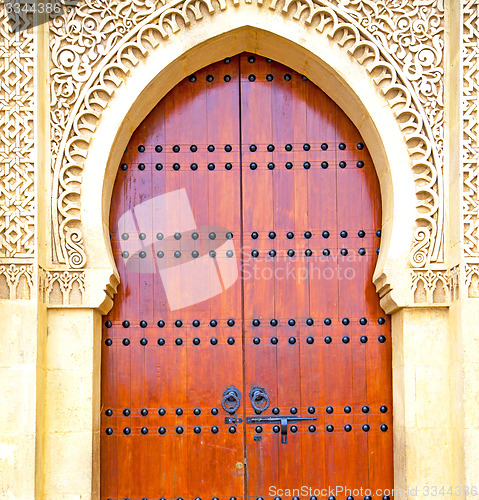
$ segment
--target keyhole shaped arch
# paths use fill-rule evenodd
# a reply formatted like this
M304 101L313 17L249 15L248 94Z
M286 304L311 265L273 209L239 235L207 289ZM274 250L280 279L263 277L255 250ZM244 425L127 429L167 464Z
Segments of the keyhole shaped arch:
M158 102L183 78L212 63L241 52L249 52L273 59L306 76L338 104L356 126L367 145L374 163L380 183L383 216L381 250L373 279L384 309L388 314L406 305L410 284L410 270L408 262L416 214L416 196L408 149L393 111L372 80L370 74L343 49L329 38L316 32L312 33L304 26L276 16L252 18L237 14L230 10L196 25L194 30L182 30L151 53L146 60L131 70L123 85L115 92L102 116L97 130L92 138L84 167L81 195L81 223L89 230L85 232L85 249L88 259L87 273L94 278L87 281L86 290L87 298L104 313L110 309L119 280L109 240L109 215L112 190L121 156L133 132ZM103 289L96 288L92 283L103 283Z

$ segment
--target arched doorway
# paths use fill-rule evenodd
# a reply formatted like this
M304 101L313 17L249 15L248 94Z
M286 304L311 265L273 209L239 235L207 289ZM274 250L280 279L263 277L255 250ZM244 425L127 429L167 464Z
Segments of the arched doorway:
M383 490L393 488L390 323L381 310L372 280L380 234L380 191L374 167L359 134L343 112L324 93L300 75L264 57L243 54L209 66L178 84L154 109L133 134L122 160L113 192L110 222L112 245L121 280L114 307L105 318L102 364L102 498L227 498L383 496Z

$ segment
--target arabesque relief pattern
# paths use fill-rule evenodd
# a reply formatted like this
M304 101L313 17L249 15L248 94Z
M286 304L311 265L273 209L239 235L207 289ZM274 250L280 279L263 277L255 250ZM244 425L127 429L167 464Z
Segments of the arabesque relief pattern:
M52 148L55 159L53 174L53 212L58 214L53 226L55 258L58 262L79 269L86 265L80 216L79 198L82 166L87 154L89 141L109 100L130 70L142 60L166 38L202 19L206 14L213 15L233 6L256 3L249 7L266 8L304 24L331 38L351 54L371 75L396 115L410 152L417 192L417 220L410 261L412 267L423 268L429 264L442 262L443 224L443 188L442 155L443 131L443 4L437 0L390 1L384 0L266 0L175 0L167 4L148 2L123 3L117 0L86 1L68 14L51 22L52 94Z

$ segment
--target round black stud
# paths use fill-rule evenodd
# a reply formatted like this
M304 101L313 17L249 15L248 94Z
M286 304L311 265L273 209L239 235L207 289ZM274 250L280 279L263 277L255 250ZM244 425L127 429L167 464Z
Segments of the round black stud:
M347 231L343 230L340 233L341 238L347 238L348 234Z
M177 426L176 429L176 433L178 434L182 434L184 431L183 427L179 426Z
M218 339L214 337L213 337L210 339L210 343L213 345L217 345L218 343Z
M260 320L258 319L253 319L252 324L252 325L256 327L260 326Z
M158 258L163 258L164 256L164 252L162 251L158 251L156 255L157 255Z
M330 250L328 249L323 249L322 253L324 257L325 256L329 256L330 254Z
M230 231L225 234L226 239L230 240L233 239L233 235L234 236L232 232L231 233Z
M326 143L322 143L321 145L321 149L324 151L326 151L328 148L328 144Z
M318 500L316 496L312 496L311 495L310 500Z
M227 325L231 327L233 327L235 324L235 320L231 318L227 320Z
M387 406L383 405L380 408L380 412L382 413L386 413L388 410Z
M256 337L253 338L253 342L255 345L259 345L261 341L260 338Z
M257 168L257 163L253 162L251 162L250 165L250 169L252 170L256 170Z
M195 426L194 429L194 433L196 434L200 434L201 432L201 427L197 426Z
M183 415L183 410L181 408L177 408L175 412L176 414L176 415L180 416Z
M213 328L217 326L218 324L217 320L213 319L212 319L209 324L210 324L210 327L214 327Z
M310 414L314 414L316 410L315 407L311 406L309 407L308 408L308 413Z
M364 149L364 144L362 142L358 142L356 146L358 150L360 150Z
M194 415L199 416L201 413L201 409L197 407L195 407L193 411Z
M207 147L208 152L214 152L215 150L215 146L211 144Z
M294 319L289 319L288 321L288 325L291 326L295 326L296 322Z
M189 81L193 83L194 81L195 83L197 79L195 75L191 75L189 78Z
M368 406L363 406L361 409L362 412L366 414L369 413L369 409L370 410Z
M312 256L313 252L312 250L308 248L308 249L305 250L305 255L308 257Z
M125 328L129 328L130 324L131 323L127 320L126 320L122 322L122 326Z
M380 249L381 248L377 248L376 250L376 254L379 255Z
M256 152L257 150L257 146L255 144L251 144L249 147L249 150L252 152Z
M111 409L107 409L105 412L105 414L108 418L109 417L113 415L113 411Z
M365 248L361 248L358 250L358 254L362 256L363 256L367 253L366 252Z
M139 235L139 239L141 240L145 240L146 238L146 234L144 233L140 233Z
M291 81L292 78L290 74L288 73L284 75L285 82L286 81Z
M332 342L332 338L330 336L326 336L324 340L324 341L326 344L330 344Z
M344 248L343 247L340 252L342 256L344 256L348 255L348 250Z
M208 163L207 167L209 171L215 170L215 164L213 163Z
M360 238L364 238L366 234L364 230L360 230L358 231L358 235Z
M146 346L148 344L148 340L144 337L140 339L140 343L142 346Z
M140 163L139 165L138 163L138 168L140 171L144 171L146 167L144 163Z
M273 81L274 80L274 76L271 74L267 74L266 76L266 80L269 82Z
M346 432L350 432L352 430L352 426L350 424L346 424L344 427L344 429Z
M348 496L347 496L346 500L354 500L354 497L350 495Z
M233 250L228 250L226 253L226 257L233 257L234 253Z
M304 144L303 145L303 150L306 151L310 151L311 147L310 144L306 143Z
M255 57L253 56L249 56L248 58L248 62L250 63L254 63L255 61Z
M163 338L159 338L157 342L158 344L158 345L162 346L165 345L165 339Z
M260 236L259 235L256 231L251 233L251 237L252 239L256 239Z
M161 153L163 149L161 145L157 145L155 146L155 150L157 153Z
M257 258L259 255L259 251L257 250L253 250L251 253L252 257Z
M294 337L290 337L288 340L289 344L294 345L296 342L296 338Z
M176 171L180 170L180 168L181 168L179 163L174 163L173 165L173 169Z
M236 433L236 427L234 426L230 426L229 429L229 433L233 434Z
M106 339L105 341L105 345L107 346L111 346L112 344L112 339Z
M166 431L165 427L159 427L158 429L158 433L163 435L164 433L165 435Z
M342 341L342 342L346 344L350 342L350 338L347 336L343 336Z
M211 83L214 79L213 75L207 75L206 80L207 82Z
M346 148L346 144L344 143L339 143L338 147L339 147L340 150L345 150Z
M367 324L367 318L363 317L362 316L359 320L360 325L364 325L363 326Z
M139 253L139 257L141 258L145 258L146 256L146 252L144 251L140 251Z
M229 64L231 62L231 58L229 57L228 57L224 59L224 63L226 64ZM194 499L197 500L202 500L200 499Z
M336 500L334 496L330 496L329 495L328 500Z
M273 414L278 415L280 413L280 409L277 407L273 407L272 412Z
M160 408L158 411L158 413L160 416L164 416L166 414L166 410L164 408Z
M211 429L211 432L214 434L218 433L219 429L217 426L213 426Z
M123 432L125 435L129 435L131 433L131 429L129 427L125 427L123 430Z
M286 237L289 239L293 239L294 237L294 233L290 231L290 233L289 231L286 235Z
M112 435L113 433L113 429L111 428L107 428L105 432L108 435Z
M179 346L183 344L183 340L180 338L176 338L175 340L175 344Z
M227 340L227 342L229 345L233 345L235 343L235 339L233 337L229 337Z
M383 432L387 432L388 428L389 427L385 424L381 424L380 429Z
M180 146L178 145L174 145L172 149L173 151L173 152L177 153L180 152Z
M360 342L363 343L367 343L368 339L368 337L363 335L363 336L360 337Z
M296 407L291 407L290 409L290 413L294 415L297 414L298 410Z
M276 238L276 233L274 231L270 231L268 235L269 238L272 239Z
M140 327L142 328L146 328L147 326L147 321L143 320L141 320L139 324Z
M269 170L273 170L275 167L275 163L271 162L270 161L267 165L267 166Z
M334 426L330 424L326 426L327 433L328 432L333 432L334 430Z
M321 161L321 166L323 169L327 169L329 166L328 162L327 161L323 161L322 163Z
M330 326L332 322L330 318L326 318L324 319L324 323L326 326Z
M138 151L142 153L145 152L145 146L143 145L139 145L138 147Z
M124 163L122 163L120 167L122 171L126 171L128 169L128 165Z
M200 338L196 337L193 340L193 344L195 345L199 345L201 342Z
M376 232L376 236L379 237L381 237L381 230L377 230Z
M314 343L314 338L312 336L308 336L310 337L307 337L306 342L310 345Z
M380 325L384 325L386 321L385 318L381 317L379 318L378 319L378 324Z
M125 408L122 413L123 413L124 416L129 416L131 413L130 409L126 408Z
M310 162L307 161L303 163L304 170L305 168L306 170L310 169L311 165Z
M196 328L200 326L200 321L197 319L196 319L192 321L192 326Z
M148 432L148 428L146 427L142 427L141 430L141 434L146 435Z
M255 428L255 432L259 434L263 432L263 430L261 426L256 426Z
M272 429L274 433L279 433L280 431L280 426L278 425L274 425Z
M182 327L183 324L181 320L176 320L174 324L175 324L175 326L179 328Z
M191 145L190 147L190 151L192 152L196 152L198 149L196 145Z
M248 77L248 79L250 82L254 82L256 80L256 76L254 74L250 74Z
M191 252L191 254L193 258L198 258L199 256L199 252L195 250Z
M310 231L306 231L304 234L304 236L306 239L310 239L312 237L312 233Z
M124 338L122 341L122 344L125 346L129 346L130 344L130 340L128 338Z
M315 323L314 322L313 318L308 318L306 320L306 324L309 326L311 326Z
M276 327L278 324L278 320L273 318L272 320L271 318L270 324L271 326Z
M350 321L348 318L343 318L342 320L342 324L346 326L349 325Z
M339 167L342 169L346 168L347 165L345 161L340 161L339 163Z
M112 322L109 320L108 320L104 323L106 328L111 328L112 326Z
M285 150L288 151L292 151L293 149L293 148L292 144L286 144L284 147Z
M165 324L164 320L159 320L157 324L158 327L162 328L166 325Z
M292 425L290 428L290 430L292 433L296 433L298 431L298 427L296 425Z
M323 231L322 232L322 237L327 239L327 237L328 239L330 235L329 231L325 230Z
M190 166L191 170L195 171L198 170L198 163L192 163Z
M289 161L285 163L284 166L289 170L291 170L293 168L293 164Z
M159 240L163 240L164 236L163 233L157 233L156 238Z
M335 411L334 410L332 406L328 406L326 409L326 413L331 414Z
M217 415L218 413L218 408L212 408L211 413L213 415Z
M362 430L365 432L369 432L370 428L371 427L367 424L365 424L362 426Z
M364 161L361 161L361 160L357 162L356 165L359 168L363 168L364 166Z
M352 410L350 406L345 406L344 409L344 413L348 413L347 414L351 413Z
M278 343L278 338L276 337L272 337L271 340L270 340L273 345L279 344Z
M230 82L231 80L231 76L229 75L225 75L223 79L224 79L225 82Z
M273 152L275 150L275 146L273 144L269 144L267 147L267 151L269 152Z

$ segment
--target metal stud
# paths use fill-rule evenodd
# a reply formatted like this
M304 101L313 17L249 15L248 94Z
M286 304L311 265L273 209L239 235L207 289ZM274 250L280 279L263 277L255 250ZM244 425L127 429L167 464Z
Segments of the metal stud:
M158 251L156 255L157 255L158 258L163 258L164 256L164 252L162 251Z
M346 144L344 143L339 143L338 147L339 147L340 150L345 150L346 148Z
M350 495L348 496L347 496L346 500L354 500L354 497Z
M227 340L227 342L229 345L233 345L235 343L235 339L233 337L229 337Z
M384 335L380 335L378 338L378 341L381 343L385 343L386 341L386 337Z
M196 434L200 434L201 432L201 427L197 426L195 426L194 429L194 433Z
M227 325L231 327L233 327L235 324L235 320L231 318L227 320Z
M146 253L145 251L140 251L138 255L139 255L140 258L145 258L147 254Z
M159 427L158 429L158 433L163 435L164 433L165 435L166 431L165 427Z
M129 427L125 427L123 430L123 432L125 435L129 435L131 433L131 429Z
M360 150L364 149L364 144L362 142L358 142L356 146L358 150Z
M288 151L292 151L293 147L291 144L286 144L285 146L285 150Z
M122 171L126 171L128 169L128 165L126 163L122 163L120 167Z
M179 346L183 344L183 340L180 338L176 338L175 340L175 344Z
M210 322L210 327L214 327L213 328L217 326L218 324L217 320L213 319Z
M140 163L139 165L138 163L138 168L140 171L144 171L146 167L144 163Z
M255 61L255 57L253 56L249 56L248 58L248 62L250 63L254 63Z
M226 238L227 239L229 240L233 239L233 235L234 236L232 232L227 232L225 236Z
M306 324L309 326L311 326L315 323L314 322L313 318L308 318L306 320Z
M295 326L296 322L294 319L289 319L288 321L288 325L291 326Z
M129 408L125 408L122 413L123 413L124 416L130 416L131 412Z
M286 169L292 169L293 167L293 166L292 162L287 162L285 165Z
M292 78L290 74L288 73L284 75L285 82L286 81L291 81Z
M306 170L310 169L311 165L310 162L307 161L303 163L304 170L305 168Z
M331 414L335 411L334 410L332 406L328 406L326 409L326 413Z
M316 410L315 407L311 406L309 407L308 408L308 413L310 414L314 414Z
M363 343L367 343L368 339L368 337L363 335L363 336L360 337L360 342Z
M252 257L257 258L259 255L259 251L257 250L253 250L251 253Z
M260 326L260 320L258 319L253 319L252 324L252 325L256 327Z
M310 239L312 236L312 235L311 231L306 231L304 234L304 236L306 239Z
M210 343L213 345L217 345L218 341L218 339L214 337L213 336L210 340Z
M159 240L163 240L164 236L163 233L157 233L156 238Z
M304 144L303 145L303 150L305 151L309 151L311 148L310 144L306 143Z
M348 318L343 318L342 320L342 324L346 326L349 325L350 321Z
M206 80L207 82L211 83L214 79L213 75L207 75Z
M193 344L195 345L199 345L201 342L200 338L196 337L193 340Z
M352 410L350 406L345 406L344 409L344 413L348 413L347 414L351 413Z
M180 170L180 168L181 168L179 163L174 163L173 165L173 169L176 171Z
M263 430L261 426L256 426L255 428L255 432L259 434L263 432Z
M272 337L270 341L271 341L271 344L276 345L278 344L278 338L276 337Z
M193 163L190 165L190 169L193 171L194 171L198 170L198 165L197 163Z
M231 152L232 150L232 146L230 144L226 144L224 147L224 150L227 152Z
M276 327L278 324L278 320L273 318L272 320L271 318L270 324L271 326Z
M361 409L362 412L366 414L369 413L369 407L367 406L363 406Z
M269 152L273 152L275 150L275 146L273 144L269 144L267 147L267 151Z
M267 74L266 76L266 80L269 82L273 81L274 80L274 76L271 74Z
M290 337L288 340L289 344L294 345L296 342L296 338L294 337Z
M197 319L196 319L192 321L192 326L194 326L196 328L200 326L200 321Z
M107 346L111 346L112 344L112 339L106 339L105 341L105 345Z
M158 344L158 345L162 346L165 345L165 339L161 338L159 338L157 342Z
M312 336L308 336L310 337L307 337L306 342L310 345L314 343L314 338Z
M366 234L364 230L360 230L359 232L358 230L358 235L360 238L364 238Z
M194 240L197 240L199 238L199 234L198 232L194 232L191 234L191 238Z
M298 410L296 407L291 407L290 409L290 413L294 415L297 414Z
M208 163L207 167L209 171L215 170L215 164L213 163Z
M363 256L367 253L366 252L365 248L361 248L358 250L358 254L362 256Z
M158 413L160 416L164 416L166 414L166 410L164 408L160 408L158 411Z
M236 433L236 427L234 426L230 426L229 429L229 433L233 434Z
M330 326L332 322L330 318L326 318L324 319L324 323L326 326Z
M260 236L259 235L256 231L251 233L251 237L252 239L256 239Z
M226 64L229 64L231 62L231 58L229 57L228 57L224 59L224 63ZM202 500L200 499L194 499L197 500Z
M289 257L293 257L295 255L295 251L293 249L289 249L287 252L287 254Z
M250 151L252 152L256 152L257 148L257 147L255 144L251 144L249 147Z
M144 233L140 233L138 236L138 239L139 237L141 241L146 240L146 234Z
M141 430L141 434L146 435L148 432L148 428L146 427L142 427Z
M113 411L111 409L107 409L105 412L105 414L108 418L109 417L113 415Z
M308 248L308 249L305 250L305 255L308 257L312 256L313 252L312 250Z
M229 75L225 75L223 79L224 79L225 82L230 82L231 80L231 76Z
M124 338L122 341L122 344L125 346L129 346L130 344L130 340L128 338Z
M275 163L273 162L269 162L267 165L267 166L269 170L273 170L275 167Z
M274 258L276 255L276 251L273 249L268 252L268 253L271 258Z
M344 256L348 255L348 250L344 248L343 247L340 252L342 256Z
M350 432L352 430L352 426L350 424L346 424L344 427L344 429L346 432Z
M125 328L129 328L130 324L131 323L127 320L125 320L122 322L122 326Z
M105 323L105 327L107 328L111 328L112 326L112 322L109 320L108 319Z
M178 434L182 434L184 431L183 427L179 426L177 426L176 429L176 433Z
M385 424L381 424L380 429L383 432L387 432L388 428L389 427Z
M141 153L145 152L145 146L143 145L139 145L138 147L138 151Z
M332 342L332 338L330 336L326 336L324 340L324 341L326 344L330 344Z
M140 339L140 343L142 346L146 346L148 344L148 340L144 337Z
M342 342L346 344L350 342L350 338L347 336L343 336L342 341Z
M253 338L253 342L255 345L259 345L261 341L259 337L255 337Z
M379 237L381 237L381 230L377 230L376 232L376 236Z
M359 168L363 168L364 166L364 161L361 161L361 160L357 162L356 165Z
M193 83L194 81L195 83L197 79L195 75L191 75L189 78L189 81Z
M194 415L199 416L201 413L201 409L197 407L195 407L193 411Z
M176 320L174 324L175 324L175 326L179 328L182 327L183 324L181 320Z
M322 143L321 145L321 149L324 151L328 149L328 144L326 143Z
M388 410L387 406L383 405L380 408L380 412L382 413L386 413Z
M326 426L327 433L328 432L333 432L334 430L334 426L330 424Z
M276 415L280 413L280 409L277 407L273 407L272 412L272 413Z
M362 430L365 432L369 432L370 428L371 427L367 424L365 424L362 426Z
M212 408L211 413L213 415L217 415L218 413L218 408Z
M378 324L380 325L384 325L386 321L385 318L381 317L379 318L378 319Z
M330 254L330 250L328 249L323 249L322 254L325 256L329 256Z
M289 239L293 239L294 237L294 233L290 231L290 233L289 231L286 235L286 237Z
M219 429L217 426L212 426L211 428L211 432L214 434L218 433Z
M322 163L321 161L321 166L323 169L327 169L329 167L329 163L327 161L323 161Z
M157 153L161 153L163 149L161 145L157 145L155 146L155 150Z
M339 167L342 169L346 168L347 165L345 161L340 161L339 163Z
M252 170L256 170L257 168L257 163L253 162L251 162L250 165L250 169Z
M106 432L107 435L112 435L113 433L113 429L111 428L107 428L105 432Z

